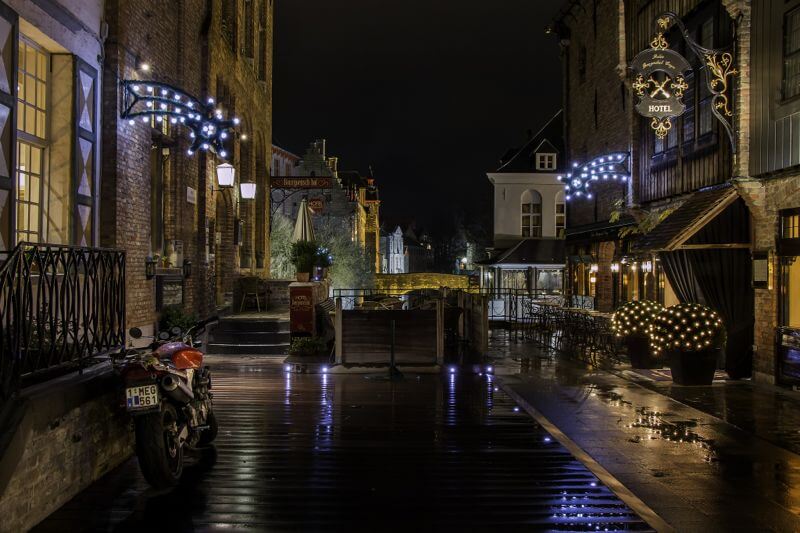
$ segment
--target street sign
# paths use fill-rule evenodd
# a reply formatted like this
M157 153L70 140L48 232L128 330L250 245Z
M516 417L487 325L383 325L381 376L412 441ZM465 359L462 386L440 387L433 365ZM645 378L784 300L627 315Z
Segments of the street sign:
M318 189L333 188L333 177L315 177L273 177L271 180L271 189Z

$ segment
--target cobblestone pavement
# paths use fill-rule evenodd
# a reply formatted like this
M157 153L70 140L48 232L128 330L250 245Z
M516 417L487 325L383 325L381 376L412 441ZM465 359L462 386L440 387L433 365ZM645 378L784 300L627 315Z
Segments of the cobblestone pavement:
M651 508L679 531L800 531L800 456L794 453L800 406L791 394L750 384L718 385L707 387L684 387L625 379L626 373L594 371L562 356L544 352L531 343L511 341L501 334L493 337L490 350L502 384L547 418ZM791 432L791 438L781 437L780 432Z
M215 403L221 428L215 448L196 455L194 464L186 469L182 484L174 490L158 493L147 487L133 458L72 500L39 526L36 531L166 531L243 530L407 531L620 530L645 530L650 528L583 465L495 385L493 376L466 374L408 375L401 381L390 381L382 375L300 375L284 373L279 359L262 358L230 359L209 358L215 377Z

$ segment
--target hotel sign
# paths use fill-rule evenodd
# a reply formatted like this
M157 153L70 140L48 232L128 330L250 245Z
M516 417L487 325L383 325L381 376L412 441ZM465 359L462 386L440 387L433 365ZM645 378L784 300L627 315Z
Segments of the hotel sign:
M659 138L665 138L672 126L671 118L677 117L683 114L686 108L683 102L684 91L689 88L683 74L691 70L691 66L685 58L676 52L668 49L649 49L642 52L635 57L631 66L635 73L635 77L632 86L639 99L636 109L639 114L645 117L651 118L651 126Z
M271 188L276 189L320 189L333 188L333 178L329 177L315 177L273 177L271 181Z
M658 20L660 30L651 42L651 48L641 52L632 60L631 69L635 72L632 87L639 100L636 109L639 114L652 119L651 126L658 138L662 139L667 136L672 126L672 118L682 115L686 108L683 102L684 91L689 88L684 77L685 73L692 70L690 63L679 53L669 49L669 45L663 33L669 25L669 17L663 17Z

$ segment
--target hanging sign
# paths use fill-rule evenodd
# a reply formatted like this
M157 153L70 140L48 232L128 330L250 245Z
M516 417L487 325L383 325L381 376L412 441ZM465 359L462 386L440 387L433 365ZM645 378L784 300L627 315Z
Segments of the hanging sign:
M639 99L636 109L639 114L652 119L651 126L658 138L664 139L672 127L671 119L682 115L686 108L683 102L684 91L689 88L683 75L692 70L689 62L680 54L670 49L662 31L659 32L651 43L651 48L640 52L633 60L631 67L635 76L632 87ZM667 22L658 21L663 31L666 27Z
M651 118L651 126L659 139L666 137L672 127L672 118L680 116L684 111L683 96L688 87L684 75L692 69L688 61L681 55L670 49L664 33L672 24L676 25L688 47L703 66L702 72L708 90L712 96L711 111L725 129L734 152L738 149L733 128L733 82L738 73L732 52L704 47L696 42L679 17L674 12L665 12L656 19L658 30L648 49L637 55L631 65L634 75L632 89L639 98L636 108L640 115Z
M329 177L315 177L273 177L271 180L271 188L276 189L318 189L333 188L333 178Z

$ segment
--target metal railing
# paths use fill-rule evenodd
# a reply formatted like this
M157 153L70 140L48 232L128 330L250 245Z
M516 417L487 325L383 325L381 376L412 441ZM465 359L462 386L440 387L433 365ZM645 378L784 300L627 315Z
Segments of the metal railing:
M436 289L409 290L393 289L333 289L333 299L341 298L343 303L343 309L348 310L360 308L389 310L394 309L408 310L417 308L426 303L430 303L441 297L442 293Z
M22 378L58 368L83 367L89 358L109 353L125 345L125 251L29 243L19 243L0 267L0 403L18 391Z
M486 295L488 299L488 310L489 320L496 323L503 323L507 325L511 325L524 322L527 318L527 311L533 302L544 302L559 305L564 305L564 296L560 294L542 290L529 291L525 289L482 289L478 292Z

